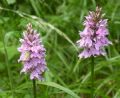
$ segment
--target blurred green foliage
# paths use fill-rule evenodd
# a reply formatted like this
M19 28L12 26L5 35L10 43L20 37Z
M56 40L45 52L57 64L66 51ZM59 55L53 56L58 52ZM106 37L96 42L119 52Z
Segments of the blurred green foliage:
M46 49L47 49L47 53L46 57L48 69L49 69L45 74L45 82L38 81L37 92L38 98L80 98L78 97L85 98L89 98L90 94L90 60L88 59L83 60L79 60L77 56L78 54L78 49L76 46L76 42L79 38L78 31L82 31L84 27L83 26L84 17L88 12L90 10L95 10L95 6L100 6L103 8L103 12L108 20L108 26L110 33L109 38L114 44L106 48L107 56L102 58L102 56L95 58L95 88L96 88L95 92L96 98L120 98L120 29L120 0L0 0L0 98L32 98L32 91L31 93L32 87L31 82L28 75L20 75L20 71L23 65L17 62L20 54L16 51L19 46L19 40L22 36L22 33L25 29L27 24L30 22L34 25L32 26L39 31L41 35Z

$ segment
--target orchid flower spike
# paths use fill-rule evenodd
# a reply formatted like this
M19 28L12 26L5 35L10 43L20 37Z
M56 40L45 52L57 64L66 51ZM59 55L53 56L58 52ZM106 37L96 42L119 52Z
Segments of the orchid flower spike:
M45 57L46 51L46 50L43 45L42 43L42 39L41 41L40 36L38 32L32 29L32 25L29 23L27 26L27 30L23 33L23 37L24 38L20 39L21 45L18 49L18 50L21 54L21 55L18 61L19 62L21 61L23 64L23 69L20 71L24 73L28 73L30 74L30 78L31 80L36 79L42 80L43 78L43 74L47 68L46 65Z
M84 30L83 31L79 33L81 38L81 39L77 41L78 46L81 48L83 48L83 51L80 53L78 57L81 58L87 58L93 56L104 55L107 53L104 51L104 47L110 45L108 44L112 44L112 42L108 40L107 36L109 33L108 29L107 28L107 19L103 19L103 14L101 12L102 9L98 7L96 7L96 11L90 11L88 16L85 17L85 20L83 25L85 26Z

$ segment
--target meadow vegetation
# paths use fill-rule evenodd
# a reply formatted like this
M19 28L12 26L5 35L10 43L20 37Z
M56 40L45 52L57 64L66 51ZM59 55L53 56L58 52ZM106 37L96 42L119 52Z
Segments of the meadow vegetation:
M79 31L83 31L84 25L83 27L84 16L86 16L90 10L95 10L96 6L102 7L102 10L108 20L108 28L110 33L109 38L113 44L105 48L106 52L107 52L107 56L100 56L95 58L95 92L96 98L120 98L120 0L0 0L0 98L32 98L32 83L30 79L29 80L29 75L20 74L20 70L22 69L22 63L17 63L20 55L17 49L20 45L19 40L22 36L23 31L25 30L28 23L32 23L34 29L37 29L41 36L44 45L46 49L46 58L48 70L44 74L45 80L42 82L37 80L37 94L38 98L90 98L90 63L91 63L90 59L78 59L78 53L82 50L77 48L76 42L79 38Z

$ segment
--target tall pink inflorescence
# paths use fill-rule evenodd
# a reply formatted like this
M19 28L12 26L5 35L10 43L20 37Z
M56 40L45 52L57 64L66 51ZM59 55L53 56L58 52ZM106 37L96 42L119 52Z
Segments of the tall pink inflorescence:
M101 12L101 8L98 8L97 6L96 11L90 11L88 16L84 17L87 19L84 21L84 25L85 27L83 31L79 33L81 38L81 39L77 41L77 43L79 47L85 49L79 54L79 58L87 58L93 56L104 55L107 53L104 50L104 46L108 46L109 44L113 44L107 39L107 35L109 34L107 27L107 19L103 19L102 16L103 18L103 14Z
M22 70L20 71L24 73L28 73L30 74L30 78L31 80L36 79L42 80L43 78L43 74L47 68L46 66L45 55L46 50L45 49L40 38L40 35L37 33L38 32L32 29L32 25L30 24L28 24L27 29L23 34L23 39L20 39L21 45L22 43L21 47L18 48L18 50L21 54L20 59L17 61L20 62L20 60L23 64L24 65Z

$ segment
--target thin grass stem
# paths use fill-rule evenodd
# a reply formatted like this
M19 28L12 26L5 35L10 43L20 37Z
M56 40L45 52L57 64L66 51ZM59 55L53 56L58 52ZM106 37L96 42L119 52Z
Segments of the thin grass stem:
M5 55L5 61L7 69L8 76L10 84L11 91L12 93L12 97L15 98L13 85L12 80L12 73L10 69L8 57L8 53L7 52L5 40L3 38L3 44ZM2 35L4 36L3 33Z

